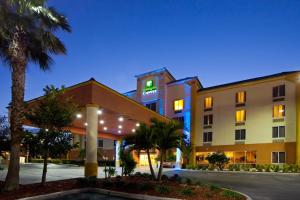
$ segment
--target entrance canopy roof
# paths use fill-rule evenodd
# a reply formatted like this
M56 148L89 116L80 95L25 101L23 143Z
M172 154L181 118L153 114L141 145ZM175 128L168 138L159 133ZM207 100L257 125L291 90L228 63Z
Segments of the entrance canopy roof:
M82 135L86 134L86 126L88 125L86 122L86 106L91 105L95 105L99 106L98 115L98 137L113 139L117 140L127 134L134 133L140 123L144 123L149 124L152 117L162 121L169 121L170 119L163 116L158 113L146 108L146 107L108 87L98 82L93 78L88 81L66 88L64 96L73 98L72 99L79 107L76 117L71 127L65 127L73 133ZM29 106L38 102L38 101L44 97L41 97L28 101ZM30 125L30 122L25 122L26 125Z

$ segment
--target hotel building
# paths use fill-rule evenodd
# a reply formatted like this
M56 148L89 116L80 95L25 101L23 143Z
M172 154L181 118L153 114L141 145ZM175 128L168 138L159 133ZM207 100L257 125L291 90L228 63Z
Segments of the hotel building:
M93 140L97 140L97 145L105 156L118 161L117 149L119 148L120 140L124 134L133 134L139 122L147 122L152 116L164 120L174 119L184 123L184 133L189 137L193 147L192 160L195 164L206 164L205 156L213 152L224 152L230 159L230 163L271 164L287 163L292 164L300 164L300 93L300 72L286 72L210 87L204 87L197 77L189 77L177 80L165 67L157 70L135 76L137 80L136 90L121 94L101 84L93 79L69 88L70 93L85 109L86 114L81 122L76 122L70 130L74 135L74 142L79 142L84 149L86 145L86 137L91 129L98 130L98 139L93 136ZM88 109L94 105L107 111L107 117L98 117L94 129L90 127L89 120L93 120ZM142 152L137 159L141 165L147 165L147 157ZM176 162L179 166L183 162L180 150L176 150ZM120 116L125 118L126 124L120 125ZM76 153L70 152L70 159L74 158ZM153 153L150 157L154 160L157 154ZM88 94L92 99L87 99Z

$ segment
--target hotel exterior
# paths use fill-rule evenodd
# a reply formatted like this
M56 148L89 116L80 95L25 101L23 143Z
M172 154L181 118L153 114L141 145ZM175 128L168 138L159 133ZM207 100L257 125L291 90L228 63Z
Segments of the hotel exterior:
M162 120L178 120L184 124L184 132L190 140L193 147L192 158L192 163L199 165L208 164L204 157L213 152L224 152L230 159L230 163L251 164L300 164L300 78L300 72L286 72L210 87L203 87L201 83L197 77L189 77L177 80L165 67L157 70L141 74L136 76L137 82L136 90L121 94L97 82L93 79L69 88L69 95L75 96L76 101L82 106L84 115L80 121L74 122L74 126L70 128L74 138L74 143L80 142L80 149L85 149L90 142L102 152L102 157L111 160L115 160L118 166L118 151L122 137L127 134L134 133L140 122L147 123L152 116ZM180 166L184 162L180 150L176 149L176 165ZM147 165L147 156L142 153L136 158L140 165ZM70 152L69 159L75 159L78 155L78 149ZM97 116L96 112L100 108L104 110L104 116ZM97 131L98 137L89 137L90 132ZM150 156L154 163L157 155L154 151ZM119 119L124 117L124 122ZM96 160L95 156L90 160ZM86 95L91 96L89 100ZM88 114L94 112L94 115ZM93 127L89 126L94 123Z

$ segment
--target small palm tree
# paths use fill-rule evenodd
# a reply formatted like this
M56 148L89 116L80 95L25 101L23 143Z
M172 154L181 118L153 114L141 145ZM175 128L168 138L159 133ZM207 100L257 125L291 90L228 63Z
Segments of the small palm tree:
M124 138L125 142L126 145L130 145L132 149L139 151L146 151L151 174L153 178L155 178L155 174L153 168L150 156L150 150L152 150L155 146L154 142L152 138L153 136L151 127L148 127L146 124L142 123L138 129L137 129L135 134L131 135L128 135L128 136Z
M180 148L183 141L182 126L182 125L174 121L166 122L159 121L156 119L151 119L152 124L151 126L153 131L153 135L156 146L156 147L160 152L160 164L159 171L157 176L157 180L160 181L161 179L163 167L163 159L166 155L167 150L175 148Z
M25 74L26 68L29 62L37 63L42 70L48 70L52 61L50 54L66 54L65 46L55 34L56 30L71 31L67 19L53 8L47 6L47 0L0 0L0 57L10 68L12 72L12 91L11 114L10 120L11 124L11 157L9 165L8 172L6 177L5 190L13 190L19 188L19 162L20 144L23 136L22 123L24 116L24 100Z

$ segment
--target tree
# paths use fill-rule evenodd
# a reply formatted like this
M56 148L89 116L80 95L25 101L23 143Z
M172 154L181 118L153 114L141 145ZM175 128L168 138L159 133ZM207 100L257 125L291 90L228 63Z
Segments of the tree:
M206 158L210 164L212 164L213 167L217 166L221 171L223 170L226 164L228 164L230 159L224 154L226 153L220 152L222 153L217 153L209 154Z
M5 190L11 190L18 189L19 185L19 162L20 146L23 136L22 124L24 117L24 100L25 74L26 68L29 62L37 63L42 70L48 70L52 61L50 54L66 54L66 49L64 45L55 34L58 30L70 32L71 30L67 20L64 15L58 12L52 7L47 7L47 0L0 0L0 56L5 63L10 67L12 74L12 95L10 123L11 137L11 150L10 148L11 157L5 183Z
M122 175L124 174L125 176L130 175L134 172L134 170L136 167L136 163L133 158L131 154L131 151L127 150L126 151L123 147L121 148L120 149L119 155L120 157L120 165L122 168Z
M151 124L151 126L153 131L155 144L157 149L160 151L160 164L159 171L157 176L157 180L160 181L161 179L163 167L163 158L165 157L167 150L174 148L181 148L181 143L184 142L184 136L182 132L182 125L174 121L166 122L159 121L156 119L151 119L152 126Z
M148 159L149 166L152 177L155 178L155 174L153 168L150 155L150 150L154 149L155 145L155 143L153 140L153 133L151 127L149 127L145 124L143 122L137 130L136 130L135 134L129 135L124 138L125 144L126 145L130 145L132 149L139 151L146 151Z
M0 156L5 157L2 153L4 151L9 151L10 140L9 139L9 126L7 120L8 119L4 116L0 116Z
M64 129L67 127L74 121L75 113L77 108L70 98L63 97L64 92L64 88L60 89L56 88L53 86L48 86L44 89L45 93L44 96L37 105L30 109L26 116L29 121L34 125L40 128L40 132L35 136L38 137L40 142L36 145L40 147L40 149L44 162L43 172L42 179L42 184L45 184L46 180L48 157L56 157L64 154L72 148L70 142L72 138L68 130Z

